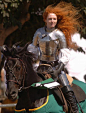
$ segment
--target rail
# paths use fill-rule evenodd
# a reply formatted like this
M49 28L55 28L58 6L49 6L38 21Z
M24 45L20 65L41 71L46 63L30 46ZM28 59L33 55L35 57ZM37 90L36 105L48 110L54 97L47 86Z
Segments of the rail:
M15 104L2 104L1 103L0 108L11 107L15 107L16 106L16 102Z

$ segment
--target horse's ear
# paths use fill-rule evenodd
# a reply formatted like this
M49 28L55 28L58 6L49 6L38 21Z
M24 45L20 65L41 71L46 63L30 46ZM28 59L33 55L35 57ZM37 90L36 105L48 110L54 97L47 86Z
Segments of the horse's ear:
M20 47L18 50L18 53L21 53L27 51L27 48L30 43L28 43L30 42L26 43L24 47Z
M21 45L22 41L18 42L17 42L11 47L16 46L16 47L20 45Z
M11 55L14 56L20 51L21 47L18 48L17 46L18 46L23 42L21 41L16 43L12 46L11 51Z
M14 44L11 49L11 55L14 56L15 56L15 55L17 52L17 48Z
M4 45L0 47L1 51L3 54L3 55L7 57L11 55L10 49L5 45Z

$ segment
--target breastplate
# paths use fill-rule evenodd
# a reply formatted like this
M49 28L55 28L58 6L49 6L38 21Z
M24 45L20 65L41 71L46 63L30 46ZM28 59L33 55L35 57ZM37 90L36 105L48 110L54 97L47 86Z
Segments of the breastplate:
M57 52L57 48L59 44L59 40L58 39L54 40L53 40L48 36L45 37L40 39L39 43L40 51L41 51L40 60L45 61L56 61L57 59L57 55L56 54Z

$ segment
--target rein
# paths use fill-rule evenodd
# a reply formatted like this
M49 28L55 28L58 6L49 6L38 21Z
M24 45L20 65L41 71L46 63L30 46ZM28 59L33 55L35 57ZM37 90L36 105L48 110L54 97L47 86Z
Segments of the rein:
M11 80L7 80L6 84L8 82L13 82L18 85L21 86L18 90L20 93L21 91L30 88L31 86L24 87L25 76L27 73L24 62L20 58L8 58L9 61L10 59L16 60L16 62L15 65L11 69L7 63L7 66L11 74L13 75L13 77L15 77L15 80L12 80L12 79ZM21 84L19 84L19 80L17 80L17 78L13 72L13 70L18 63L17 60L19 60L22 64L24 70L24 74L23 74L23 83L22 86L21 86ZM16 60L16 59L18 59Z
M17 84L20 86L20 84L19 84L17 78L16 77L13 72L13 70L17 64L17 60L15 64L13 67L14 68L10 68L8 64L7 65L8 68L11 74L13 74L13 77L15 77L15 80L17 80L17 81L12 80L7 80L7 82L11 82L11 81ZM7 60L13 59L15 58L10 58Z

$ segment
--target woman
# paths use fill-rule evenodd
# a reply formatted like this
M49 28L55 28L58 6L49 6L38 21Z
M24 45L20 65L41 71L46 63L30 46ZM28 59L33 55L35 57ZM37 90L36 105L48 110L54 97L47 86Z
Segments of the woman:
M54 67L58 64L58 60L64 64L66 65L69 61L71 54L69 53L71 53L70 49L76 51L80 47L74 41L74 44L71 38L71 35L73 35L81 28L80 21L79 23L80 16L77 9L70 3L62 2L61 2L55 6L51 5L48 6L45 10L43 14L43 19L45 23L45 26L41 28L37 29L37 30L34 35L32 44L28 46L28 51L30 51L36 54L36 55L38 54L40 61L41 64L49 64L53 67ZM37 69L38 64L34 64L35 69L36 71L36 67ZM76 38L78 37L73 37ZM67 67L69 70L68 66ZM39 45L39 49L38 47Z
M75 7L73 7L71 3L61 2L55 6L51 5L48 6L45 10L43 14L43 19L45 23L45 26L41 28L37 29L37 30L34 35L32 44L28 46L28 51L30 51L36 54L36 56L38 52L38 56L40 60L40 64L38 68L37 67L37 71L42 73L48 76L46 77L49 78L48 74L45 73L51 70L52 70L52 66L53 68L53 70L57 68L58 65L58 71L56 69L54 72L54 77L52 75L52 79L53 78L57 78L58 73L62 72L60 71L64 68L64 64L66 66L68 63L70 59L71 54L71 50L74 50L76 52L78 49L79 48L77 44L72 41L71 36L78 32L78 28L81 28L79 21L80 15L79 17L78 9L77 11ZM76 80L74 80L68 75L67 74L68 81L69 79L70 85L75 81ZM67 77L61 76L65 78L62 78L63 81L61 82L66 82L61 84L63 84L68 83L66 78ZM72 92L71 89L70 87L69 89L66 90L66 94L67 93L69 92L68 90L70 89L70 91L71 93ZM74 93L73 95L70 97L74 97ZM65 87L69 86L69 84L68 84ZM76 102L75 103L74 101L75 105L77 105ZM59 79L61 77L60 75ZM77 82L74 83L77 84ZM79 112L74 112L77 113ZM62 73L60 74L62 75ZM53 79L55 80L57 79ZM84 99L85 101L85 98ZM77 109L77 106L76 107Z

